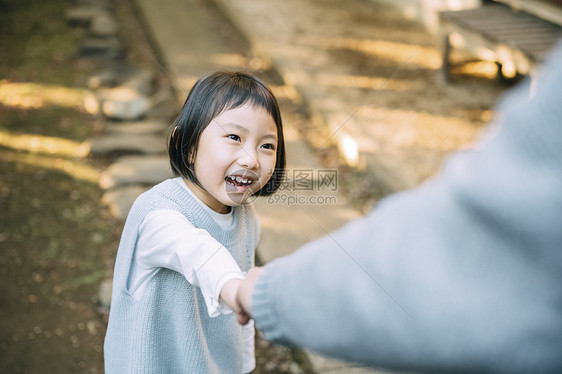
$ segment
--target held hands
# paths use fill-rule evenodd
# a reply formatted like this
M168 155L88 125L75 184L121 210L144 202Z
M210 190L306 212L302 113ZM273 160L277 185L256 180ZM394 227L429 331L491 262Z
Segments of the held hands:
M233 279L225 283L219 297L236 313L238 322L243 325L247 324L250 318L252 305L252 297L255 285L264 268L261 267L254 267L248 271L247 275L245 280Z
M239 303L237 299L237 295L240 287L243 281L239 279L231 279L225 283L220 293L220 297L236 315L238 322L243 325L247 324L250 318L248 312L247 314Z
M238 303L242 309L247 315L251 315L252 309L252 298L256 282L260 276L263 271L263 267L254 267L247 272L246 278L239 287L236 299Z

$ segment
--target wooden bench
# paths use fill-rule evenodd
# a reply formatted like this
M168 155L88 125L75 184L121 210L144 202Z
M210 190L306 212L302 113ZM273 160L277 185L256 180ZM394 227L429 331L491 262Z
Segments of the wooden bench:
M562 18L551 12L552 19L548 21L537 15L518 9L511 4L505 4L485 2L479 7L474 9L458 11L448 11L440 13L440 28L443 40L443 59L442 70L446 79L450 78L452 65L451 56L452 50L459 50L479 60L495 62L498 66L498 76L507 77L512 77L516 75L532 75L558 41L562 39L562 25L552 22Z

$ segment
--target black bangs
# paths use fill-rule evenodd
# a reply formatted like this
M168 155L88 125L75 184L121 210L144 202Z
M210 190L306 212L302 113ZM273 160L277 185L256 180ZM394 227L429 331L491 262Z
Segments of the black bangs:
M257 78L245 73L236 72L223 76L219 75L210 88L215 92L215 96L210 104L211 110L213 113L213 118L219 115L226 110L235 109L244 105L249 105L264 108L274 119L279 116L279 110L276 98L266 84Z

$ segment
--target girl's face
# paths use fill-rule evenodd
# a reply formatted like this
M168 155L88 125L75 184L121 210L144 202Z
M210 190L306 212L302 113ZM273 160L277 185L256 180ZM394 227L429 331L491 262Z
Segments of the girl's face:
M246 105L237 108L225 111L213 119L201 134L194 164L195 174L203 189L187 179L186 183L199 199L212 209L220 213L225 213L229 211L229 207L241 204L250 196L264 186L273 174L276 162L277 138L277 127L272 117L263 108Z

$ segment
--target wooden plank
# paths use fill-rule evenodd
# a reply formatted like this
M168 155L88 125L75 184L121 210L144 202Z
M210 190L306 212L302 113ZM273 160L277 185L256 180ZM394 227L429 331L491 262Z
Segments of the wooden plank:
M533 26L542 27L548 27L543 24L542 26L540 21L536 19L522 18L513 18L493 16L484 12L476 18L472 18L462 17L462 15L456 15L456 17L444 17L467 27L472 27L476 29L490 27L529 27ZM509 12L509 9L505 10Z
M543 27L556 27L555 25L551 25L535 17L526 15L522 17L514 17L508 13L512 11L507 8L503 9L504 14L499 13L491 14L483 11L473 17L465 17L461 14L451 15L453 16L447 17L457 22L465 24L482 25L493 25L497 24L508 25L540 25Z
M506 4L510 6L514 9L518 9L560 26L562 26L562 6L553 2L548 2L533 0L495 0L495 1Z
M556 39L552 39L534 40L522 40L518 41L519 44L526 47L527 48L532 48L538 50L549 48L553 47L556 43L562 39L560 38Z
M529 16L521 17L517 17L501 16L498 14L491 15L487 14L483 14L479 16L474 18L465 17L457 19L457 22L463 22L477 24L484 24L482 25L499 23L502 24L510 24L533 25L540 25L543 27L548 27L557 28L558 26L554 25L535 17Z
M561 29L535 17L524 14L518 14L503 6L486 6L475 10L456 12L445 12L444 19L448 18L457 23L476 32L482 33L496 41L503 43L505 38L511 39L517 36L527 34L532 34L539 38L549 37L549 32L557 36ZM466 13L469 13L476 18L462 17ZM487 8L493 8L494 17L491 16L492 12L488 12Z
M562 35L562 30L557 30L549 29L538 27L522 27L512 26L506 27L502 25L494 25L496 26L491 26L479 28L482 32L490 32L507 33L511 33L514 35L523 34L530 35L528 34L543 35Z
M483 33L493 33L496 37L500 38L515 39L519 38L526 39L534 38L538 40L545 39L556 39L561 37L562 33L557 33L549 31L539 30L521 30L499 29L493 29L489 30L483 30Z
M519 35L496 33L491 33L481 32L480 34L489 39L495 42L499 43L512 44L516 45L521 42L527 41L542 42L546 41L552 44L556 44L554 43L561 38L558 36L550 36L544 35L540 37L529 35Z
M519 21L513 21L507 22L499 20L495 22L464 22L462 23L470 27L486 29L511 28L534 28L549 29L542 25L535 23L527 23Z

